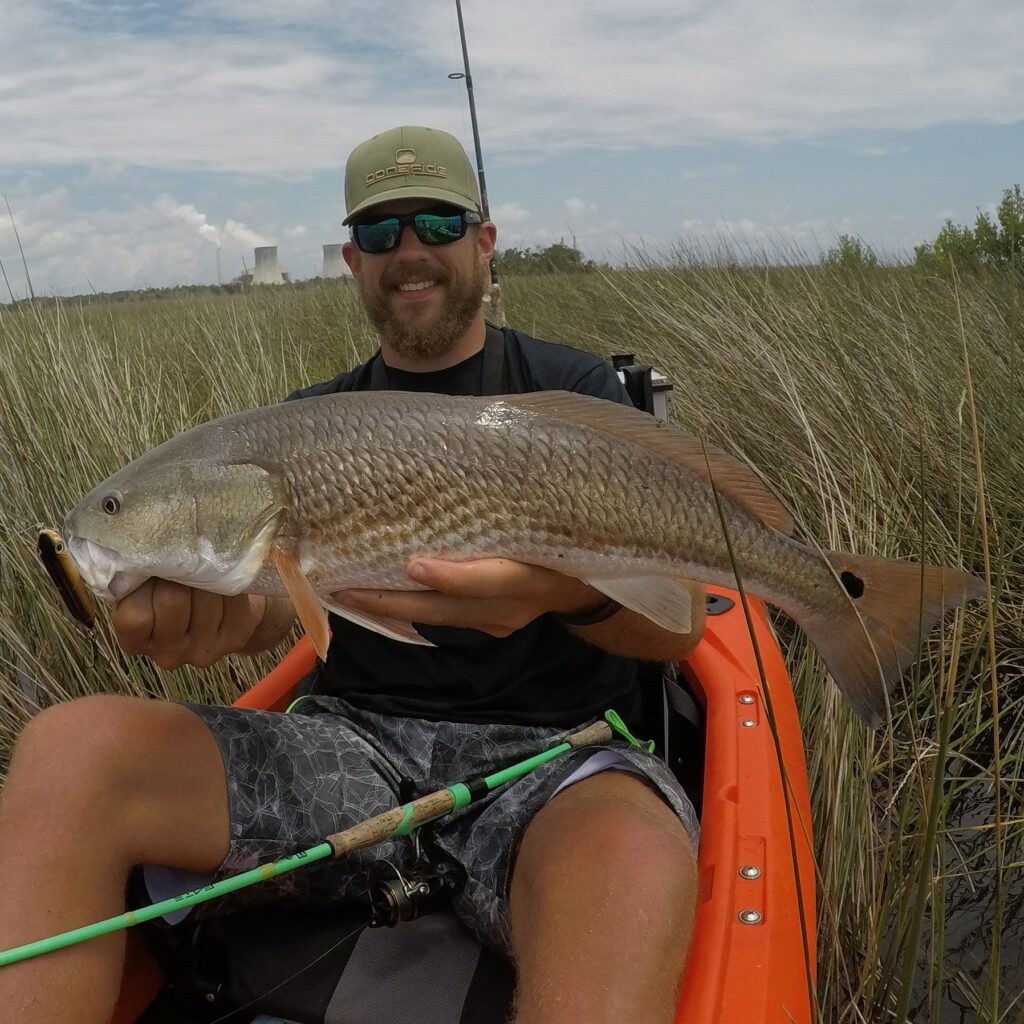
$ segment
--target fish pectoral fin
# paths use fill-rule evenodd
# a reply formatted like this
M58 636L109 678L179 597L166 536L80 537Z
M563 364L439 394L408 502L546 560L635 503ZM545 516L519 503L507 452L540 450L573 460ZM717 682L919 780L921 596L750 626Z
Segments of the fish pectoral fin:
M436 645L419 634L411 623L381 616L376 616L337 605L325 603L325 607L335 614L369 630L376 632L395 640L423 646L435 647Z
M627 608L644 616L662 628L674 633L689 634L692 628L692 602L690 590L680 581L669 577L646 576L626 579L585 579L586 583Z
M271 554L283 584L292 602L302 627L312 643L321 661L326 661L330 634L328 619L320 598L302 571L294 543L278 541L271 547Z
M276 533L279 527L279 514L274 514L268 518L255 537L251 546L241 559L225 572L219 572L219 591L226 594L235 594L246 592L263 567L266 557L274 542Z

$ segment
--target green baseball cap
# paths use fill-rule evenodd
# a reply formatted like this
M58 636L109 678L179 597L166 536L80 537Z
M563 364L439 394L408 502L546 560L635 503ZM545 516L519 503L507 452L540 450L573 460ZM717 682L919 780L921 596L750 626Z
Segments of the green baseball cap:
M479 187L471 164L461 143L452 135L442 130L413 126L401 126L378 134L357 146L348 158L345 175L346 225L370 207L400 198L423 198L451 204L480 214L481 206Z

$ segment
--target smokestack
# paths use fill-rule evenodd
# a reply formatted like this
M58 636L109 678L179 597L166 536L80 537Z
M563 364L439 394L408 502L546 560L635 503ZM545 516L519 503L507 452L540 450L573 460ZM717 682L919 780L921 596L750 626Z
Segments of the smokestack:
M261 246L254 249L255 262L253 276L253 284L283 284L283 276L278 265L277 252L277 246Z
M326 278L337 278L343 276L345 266L342 254L342 243L323 244L323 263L321 277Z

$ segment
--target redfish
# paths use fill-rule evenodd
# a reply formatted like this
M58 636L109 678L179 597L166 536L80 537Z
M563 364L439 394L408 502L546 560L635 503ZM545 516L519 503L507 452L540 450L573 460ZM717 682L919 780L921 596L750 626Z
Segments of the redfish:
M117 600L150 576L220 593L288 594L323 657L327 640L326 608L398 640L427 644L410 623L377 618L331 604L330 595L344 589L420 589L404 572L410 558L426 555L462 560L494 556L540 565L577 578L669 631L690 630L690 596L680 578L735 587L738 575L747 591L781 608L801 626L860 718L877 726L885 707L885 691L918 656L919 643L948 609L985 593L983 581L960 570L814 549L789 536L794 524L786 509L746 464L670 424L610 401L561 392L478 398L392 392L354 393L313 397L222 417L175 436L115 473L88 494L66 519L69 548L88 585L100 596Z

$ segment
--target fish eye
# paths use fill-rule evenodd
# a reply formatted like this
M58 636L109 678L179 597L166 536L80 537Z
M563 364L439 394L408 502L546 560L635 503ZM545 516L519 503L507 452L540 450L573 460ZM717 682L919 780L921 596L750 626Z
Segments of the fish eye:
M112 492L104 497L101 502L101 506L103 510L107 515L114 516L120 512L122 505L122 499L120 494L116 492Z

